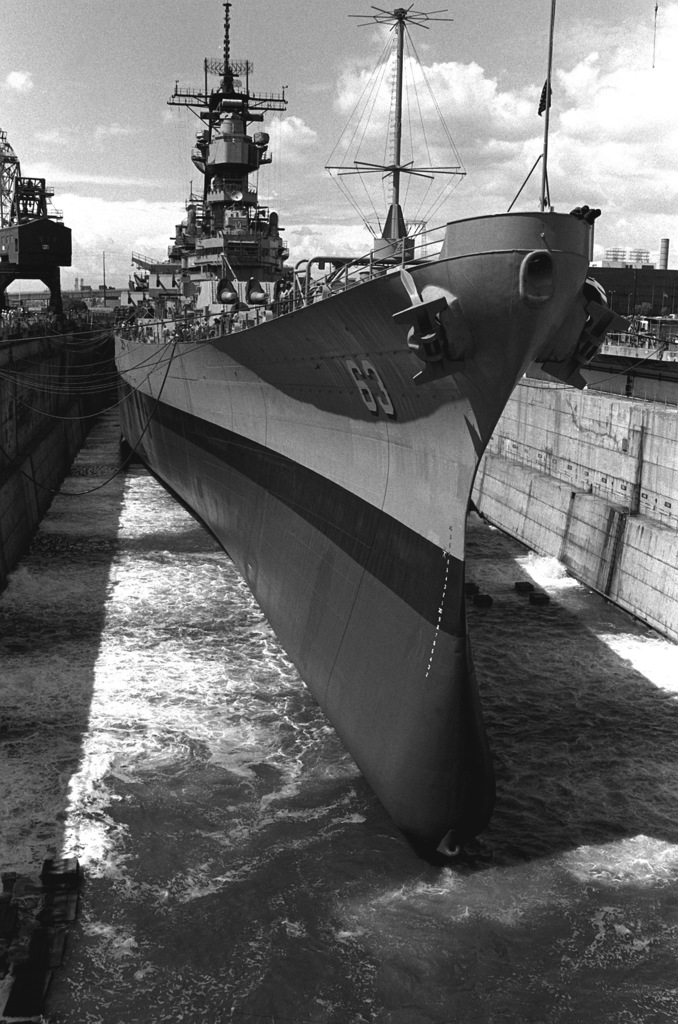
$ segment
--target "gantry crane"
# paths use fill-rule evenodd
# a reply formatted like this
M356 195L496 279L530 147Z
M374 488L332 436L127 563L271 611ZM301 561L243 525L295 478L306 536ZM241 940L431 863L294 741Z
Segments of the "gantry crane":
M61 213L48 209L48 202L54 194L43 179L22 176L19 160L7 138L6 132L0 128L0 310L5 308L5 289L15 279L38 279L50 289L50 306L56 312L62 312L60 281L60 266L71 266L71 230L63 225Z

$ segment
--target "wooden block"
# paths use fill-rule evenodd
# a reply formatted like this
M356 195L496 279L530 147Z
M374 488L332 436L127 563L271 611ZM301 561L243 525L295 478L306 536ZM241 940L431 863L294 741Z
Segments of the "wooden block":
M29 962L16 965L14 969L14 980L3 1013L4 1018L26 1018L37 1017L41 1015L45 998L52 974L51 970Z
M37 965L52 969L60 967L62 963L68 929L67 925L60 925L56 926L44 926L36 928L32 935L29 950L29 959Z
M17 916L17 906L9 901L6 897L5 899L0 900L0 938L9 944L16 928Z
M1 876L2 884L2 889L4 893L11 893L14 887L14 885L17 879L17 872L3 872Z
M72 889L77 888L80 882L80 871L78 859L73 857L70 858L51 858L44 861L40 877L44 887L48 889L65 888Z
M46 894L43 908L37 916L40 923L44 925L53 926L70 923L75 920L79 896L78 892L62 891L57 890Z

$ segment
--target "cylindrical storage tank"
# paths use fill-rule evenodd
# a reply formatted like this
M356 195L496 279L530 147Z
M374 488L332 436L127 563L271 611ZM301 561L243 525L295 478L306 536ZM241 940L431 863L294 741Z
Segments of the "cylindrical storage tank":
M660 246L659 269L662 270L668 270L669 241L667 237L660 240Z

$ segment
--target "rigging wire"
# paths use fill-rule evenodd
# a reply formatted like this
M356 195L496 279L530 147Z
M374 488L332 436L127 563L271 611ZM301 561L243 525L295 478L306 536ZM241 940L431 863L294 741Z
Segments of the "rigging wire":
M419 127L422 133L428 164L432 163L426 128L416 83L412 57L413 52L417 59L411 35L407 30L406 36L408 63L408 69L419 117ZM425 188L424 194L412 216L408 218L412 222L420 219L420 215L423 204L433 184L432 177ZM410 131L410 146L412 154L414 154L414 133L412 125L410 94L409 89L407 93L408 120ZM412 176L408 174L405 200L407 204Z
M379 74L370 76L371 86L370 94L357 121L353 137L354 139L358 129L362 124L362 130L354 156L354 166L356 165L364 144L369 125L380 98L383 84L387 76L390 64L390 56L387 52L389 45L385 45L383 52L386 57L381 65ZM381 230L381 218L376 206L373 195L367 185L367 175L358 169L356 171L359 183L371 208L378 230ZM360 212L361 218L368 229L374 233L366 217ZM369 113L365 110L369 101ZM348 150L346 155L348 159Z
M412 83L414 87L414 78L412 70L410 54L410 43L409 32L405 24L404 42L405 50L403 59L404 67L404 78L407 86L408 78ZM410 98L410 89L405 87L406 111L406 123L409 140L410 152L414 154L413 113ZM413 175L406 175L404 195L402 205L407 208L411 186L413 182Z
M371 97L376 89L376 69L369 77L351 112L345 126L329 156L327 163L330 164L340 146L345 135L350 125L354 124L352 135L343 148L343 158L346 158L354 143L356 134L362 123L363 131L358 147L358 151L362 144L367 127L365 123L365 112L369 98L365 98L369 87ZM391 46L387 40L378 59L376 67L382 70L378 80L380 84L389 62ZM361 109L360 115L355 116L364 98L366 103ZM374 99L373 101L371 111L374 109Z
M431 83L423 70L423 65L413 40L410 38L411 46L416 62L422 69L422 78L436 112L440 124L442 128L447 146L453 155L454 165L457 169L456 173L448 176L448 183L442 186L439 194L432 197L430 206L425 210L420 219L425 223L436 214L443 204L459 186L466 173L458 151L450 130L446 122ZM427 149L427 155L430 162L432 161L423 115L420 108L421 125ZM414 89L418 104L420 103L418 90ZM420 205L420 212L423 205L425 196Z
M385 90L385 79L388 71L390 99L382 158L383 168L389 167L396 159L388 150L395 143L394 106L395 76L394 61L397 51L397 40L392 29L375 69L366 82L354 106L348 121L329 157L326 166L343 194L363 222L373 234L372 218L382 227L375 201L381 191L382 210L390 207L391 196L387 194L388 172L381 175L381 189L367 187L368 175L378 172L376 166L362 169L357 166L361 152L368 139L369 124L374 114L378 100ZM427 161L432 166L433 142L424 113L416 71L418 66L433 108L442 127L446 146L453 155L454 165L445 171L448 182L435 189L435 173L405 173L403 203L416 202L416 208L407 219L410 226L419 225L413 233L418 234L459 185L465 171L431 83L426 75L409 28L405 25L404 71L407 82L405 93L405 123L411 157L414 164L415 138L421 135ZM341 178L354 174L360 181L352 188ZM363 195L370 207L370 213L363 212L359 200ZM332 166L339 152L344 163L340 166ZM348 170L350 157L354 170Z
M381 95L382 85L389 68L392 49L392 44L387 40L378 59L376 67L364 84L347 122L329 156L326 165L333 180L371 234L375 233L371 223L362 210L347 184L341 180L346 174L357 175L380 231L381 221L373 196L367 187L364 174L358 169L342 173L343 163L332 168L332 162L339 150L339 160L348 162L353 151L353 167L365 143L365 138L376 106ZM351 126L352 130L349 138L345 138ZM357 142L358 130L363 128Z
M645 363L663 350L661 346L658 347L648 352L646 356L630 365L630 366L601 378L595 381L596 385L602 383L614 380L616 377L628 376L629 373ZM550 384L554 390L562 390L571 389L572 385L561 382L547 380L543 382ZM537 387L536 381L543 378L528 378L524 377L520 382L523 386L533 387Z
M74 497L82 496L96 492L109 484L131 461L148 429L159 404L169 372L170 367L175 357L177 342L173 342L171 356L166 360L167 364L161 385L153 407L135 444L114 472L101 483L93 487L78 491L66 491L62 489L48 487L37 480L33 474L29 474L18 466L16 471L30 481L35 486L48 493ZM16 456L12 458L0 444L0 454L4 455L8 462L15 462ZM129 394L125 396L123 400L127 400L141 389L141 385L132 388ZM142 382L146 383L152 372L152 368ZM116 408L113 404L110 408Z
M85 395L108 392L119 380L119 373L114 368L105 378L106 384L99 387L84 387L77 389L72 389L67 386L61 389L54 389L51 393L62 394L67 397L76 398L79 389ZM169 364L175 359L175 353L170 354L169 358L163 355L159 356L154 351L128 368L132 371L150 367L149 371L143 379L142 384L148 380L153 372L165 363ZM72 416L64 416L47 412L28 405L16 395L16 401L33 411L54 419L72 419ZM0 376L12 383L24 384L23 379L17 373L13 376L5 376L0 371ZM191 344L191 354L209 345L210 339L204 341ZM41 392L50 390L38 384L33 384L34 389ZM108 408L115 408L123 403L119 401L111 404ZM87 414L78 418L92 418L98 414ZM182 380L188 379L178 375L175 379ZM139 390L140 385L132 390ZM172 342L173 347L178 343Z
M78 371L83 367L91 368L93 372L88 374L81 374L66 381L54 381L53 373L43 374L28 373L22 370L6 369L0 369L0 378L10 383L21 386L28 390L35 390L46 394L70 396L80 392L88 394L108 391L117 381L119 376L111 362L111 369L104 371L100 362L82 364L77 367Z
M174 318L165 318L161 324L167 326L179 324L184 325L185 319L182 315ZM202 341L191 341L191 351L196 351L209 344L212 339L206 339ZM154 351L131 368L136 369L149 363L154 362ZM71 344L64 339L64 350L77 353L81 350L77 342ZM100 376L101 360L90 363L79 364L79 366L97 368L96 377ZM32 337L17 339L21 343L34 340L43 340L44 336L38 335ZM108 329L97 344L106 342L112 332ZM10 371L15 379L20 380L22 371ZM31 360L22 358L22 363L27 361L41 363L45 360ZM112 369L110 375L117 379L117 372ZM53 340L59 339L61 335L48 336ZM63 390L68 393L69 386ZM11 349L12 339L10 339L9 345ZM159 360L160 365L165 360Z
M64 345L71 344L75 348L79 347L79 342L67 340L74 335L78 338L90 336L89 341L92 344L98 343L111 334L111 327L99 327L81 331L69 328L65 333L51 330L36 334L17 335L0 338L0 347L8 347L16 343L39 341L46 339L63 339ZM96 334L101 336L96 338Z

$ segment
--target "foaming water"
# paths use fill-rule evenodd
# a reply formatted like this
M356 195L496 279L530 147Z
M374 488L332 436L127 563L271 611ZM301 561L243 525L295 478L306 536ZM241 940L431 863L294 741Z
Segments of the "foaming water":
M635 669L660 688L678 691L678 654L675 645L666 643L663 638L649 630L635 630L630 627L631 620L626 616L612 612L607 618L602 613L604 607L598 597L568 574L566 568L556 559L531 552L515 559L530 578L551 594L557 597L564 606L580 616L586 616L589 609L595 609L591 616L591 628L597 637L621 658L627 660Z
M498 776L498 808L487 831L456 861L440 867L419 859L386 816L286 658L236 570L207 533L137 465L96 497L55 501L34 547L0 598L4 653L2 867L35 873L47 853L76 853L87 870L79 920L70 937L66 964L55 976L48 1005L62 1024L119 1024L136 1021L311 1021L332 1024L444 1024L448 1022L672 1022L678 1015L675 963L678 941L678 788L678 709L668 667L676 648L635 624L565 576L558 564L540 560L476 519L469 526L469 575L494 597L492 609L469 609L476 663ZM82 454L90 482L115 459L115 428L104 423ZM553 595L549 607L530 606L512 584L529 575Z
M183 793L195 785L200 800L200 777L220 778L220 789L229 792L228 831L217 838L221 850L264 830L278 817L306 813L277 806L297 795L302 777L307 785L318 771L324 780L357 777L356 770L282 652L235 568L205 533L145 472L136 470L126 481L118 534L119 548L111 568L83 759L70 784L65 846L82 858L92 875L108 876L120 853L118 868L124 875L125 852L119 848L106 811L115 782ZM192 879L186 891L196 897L202 890ZM215 820L223 826L221 806Z

